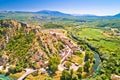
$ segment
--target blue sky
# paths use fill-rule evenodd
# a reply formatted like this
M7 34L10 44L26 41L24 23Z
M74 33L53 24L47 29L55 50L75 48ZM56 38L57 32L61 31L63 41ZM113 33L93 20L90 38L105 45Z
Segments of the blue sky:
M0 0L0 11L6 10L17 11L32 11L47 10L54 10L63 12L67 13L76 14L88 14L103 15L113 15L119 13L120 13L120 0Z

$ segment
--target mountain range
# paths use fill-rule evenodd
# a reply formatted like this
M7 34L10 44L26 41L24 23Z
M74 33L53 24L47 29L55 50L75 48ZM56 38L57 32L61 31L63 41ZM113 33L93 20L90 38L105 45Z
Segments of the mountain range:
M97 17L97 15L87 14L82 14L84 15L78 14L69 14L58 11L45 10L41 10L41 11L34 12L22 11L0 11L0 13L28 13L41 14L53 16L82 16L93 17ZM113 15L111 16L113 17L120 17L120 13L117 14Z
M72 16L74 15L64 13L62 12L56 11L44 10L40 10L42 11L33 12L21 11L0 11L0 13L26 13L39 14L45 15L56 16Z
M67 21L68 23L68 21L75 22L90 22L108 20L120 20L120 14L118 14L110 16L101 16L86 14L83 15L77 14L78 15L74 14L69 14L57 11L43 10L35 12L21 11L0 11L0 20L7 19L12 19L20 21L24 21L22 22L27 21L65 21L63 22Z

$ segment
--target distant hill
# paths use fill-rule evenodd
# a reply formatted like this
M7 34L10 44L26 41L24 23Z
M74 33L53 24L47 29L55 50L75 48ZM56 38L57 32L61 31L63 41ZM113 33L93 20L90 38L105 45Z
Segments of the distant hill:
M49 15L54 16L73 16L70 14L68 14L57 11L53 11L47 10L44 10L40 11L36 12L36 13Z
M80 22L92 22L96 21L111 20L120 20L120 14L112 15L114 16L101 16L86 14L81 15L79 14L67 14L62 12L56 11L45 10L41 10L41 11L32 12L26 11L0 11L0 20L5 19L12 19L20 21L65 21Z
M115 17L120 17L120 13L115 15L113 16Z
M96 15L88 14L73 14L73 16L81 16L84 17L82 16L87 17L98 17Z

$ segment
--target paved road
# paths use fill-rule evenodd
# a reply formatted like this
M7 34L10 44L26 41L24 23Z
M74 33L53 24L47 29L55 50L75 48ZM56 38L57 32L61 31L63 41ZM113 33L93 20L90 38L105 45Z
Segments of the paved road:
M61 59L60 64L58 65L58 68L60 71L63 71L64 70L64 66L63 66L65 62L63 62L68 56L70 54L71 51L71 49L67 46L68 49L69 49L68 53ZM82 67L85 64L84 59L81 65L77 66L74 63L72 63L72 66L70 68L75 70L76 71L79 67ZM83 51L83 50L79 49L81 53L82 52L82 53L85 56L85 51ZM62 62L63 62L63 63Z
M24 74L19 78L16 80L24 80L24 78L28 76L30 74L37 71L37 70L30 69L26 69L26 73Z
M71 51L71 50L67 45L67 47L69 50L67 54L61 59L60 63L61 63L67 58Z

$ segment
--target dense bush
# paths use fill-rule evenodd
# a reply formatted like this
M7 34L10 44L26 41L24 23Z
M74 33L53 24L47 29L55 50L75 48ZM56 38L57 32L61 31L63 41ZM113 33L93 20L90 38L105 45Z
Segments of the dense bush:
M31 31L29 35L25 35L25 32L22 31L22 32L17 33L15 36L11 37L7 45L6 46L5 50L7 53L7 54L11 56L10 61L10 63L13 63L11 64L15 63L16 65L16 72L20 72L23 68L27 67L27 66L29 63L29 58L28 58L30 55L29 53L28 55L28 50L30 49L31 45L30 44L35 36L34 35L33 31ZM29 56L27 57L25 56Z
M58 65L60 62L60 58L58 57L52 57L49 62L48 65L48 66L50 70L50 72L51 70L54 75L55 73L58 69Z
M50 23L46 23L43 27L48 29L50 28L54 29L52 28L63 28L63 26L58 24L56 24L49 22Z

